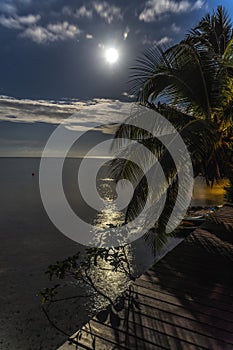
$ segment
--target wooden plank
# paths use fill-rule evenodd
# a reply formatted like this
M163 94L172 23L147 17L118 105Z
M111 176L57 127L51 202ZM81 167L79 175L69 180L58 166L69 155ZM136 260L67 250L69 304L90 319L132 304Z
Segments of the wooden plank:
M148 271L142 276L140 278L153 282L153 283L166 284L169 286L169 282L174 285L178 287L183 285L188 287L191 290L194 285L194 288L197 288L204 293L209 292L210 288L211 287L206 284L202 284L198 283L198 281L193 280L192 276L184 276L180 275L176 276L173 275L167 271L166 272L160 271L161 272L162 272L159 276L158 271L158 269L156 273L152 271ZM213 283L213 287L215 288L216 293L224 295L224 296L232 298L233 296L232 290L230 287L223 284L217 283Z
M129 319L132 319L132 316L141 318L142 320L147 319L152 319L166 323L167 323L173 327L192 332L194 332L198 338L198 334L206 337L215 339L220 341L224 340L228 344L232 344L233 349L233 340L232 331L228 331L227 329L223 328L223 323L220 321L217 326L216 321L213 326L206 323L200 321L195 318L190 318L182 316L184 315L172 313L172 314L166 310L162 310L143 303L137 300L139 306L139 310L135 310L129 314Z
M171 350L195 350L199 349L224 350L233 350L233 310L232 306L233 288L233 246L227 238L227 233L215 235L205 229L199 228L190 235L176 248L139 278L135 282L123 297L125 307L117 313L121 321L118 327L108 322L102 323L95 317L86 325L82 329L82 337L79 341L88 349L105 350L153 350L158 349ZM233 234L233 207L227 207L214 214L214 220L224 225ZM136 298L136 307L128 309L127 305L132 297ZM60 350L72 349L66 343Z
M220 317L217 317L213 315L209 315L202 312L195 312L195 310L191 310L186 307L183 307L178 305L167 303L161 300L159 300L148 298L144 295L143 295L141 296L140 297L140 302L144 304L146 306L153 308L158 309L161 311L166 311L173 315L174 314L180 315L187 318L193 318L200 322L205 323L211 326L215 325L220 328L225 329L230 332L233 332L233 325L232 323L225 320Z
M185 293L196 292L201 294L201 295L209 293L214 297L218 299L224 300L228 303L232 304L232 300L233 296L232 290L230 288L226 288L226 286L215 283L211 289L199 284L195 282L190 283L190 279L188 280L184 278L178 282L176 277L171 276L164 274L163 278L158 278L155 273L152 275L145 274L140 277L140 281L146 281L156 286L154 287L156 288L158 284L162 289L166 290L173 290L175 294L177 290L178 291L182 291Z
M147 288L152 288L157 291L159 291L170 294L176 295L181 297L185 295L189 295L193 294L196 299L209 302L218 303L222 303L224 310L225 308L228 310L233 308L232 301L232 296L227 296L223 294L218 292L219 287L211 289L204 299L203 296L203 291L199 288L189 284L180 286L174 280L174 283L166 283L160 280L156 282L149 280L146 278L141 278L135 281L135 285L144 285L149 287Z
M144 289L152 290L152 287L155 293L159 293L166 295L172 298L175 296L182 304L182 302L186 303L192 301L201 306L202 305L209 306L209 307L225 311L229 314L230 312L231 316L230 319L232 319L233 317L233 304L231 303L225 303L225 301L222 301L221 298L215 299L211 296L211 292L210 291L210 295L204 295L200 292L198 291L194 293L183 292L182 290L169 290L169 288L166 289L162 288L158 285L154 285L151 281L147 281L140 279L138 279L135 283L134 285L138 287L140 290L140 287ZM158 295L159 298L159 294Z

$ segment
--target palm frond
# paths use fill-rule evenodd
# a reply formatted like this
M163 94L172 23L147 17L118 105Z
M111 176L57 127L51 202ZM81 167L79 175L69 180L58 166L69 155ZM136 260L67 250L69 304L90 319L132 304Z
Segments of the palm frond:
M134 83L133 88L134 93L138 91L138 100L143 104L153 101L157 99L166 97L167 103L175 105L179 110L181 106L187 110L195 112L196 114L211 119L212 111L218 104L218 97L224 81L221 74L219 74L221 62L216 57L215 53L208 50L206 46L200 43L193 46L187 40L171 47L164 52L162 52L156 47L147 52L145 57L138 60L139 65L134 68L136 72L132 77L131 83ZM157 65L153 64L156 60Z
M208 14L204 17L203 17L199 23L194 29L189 32L188 38L194 42L200 41L204 43L214 50L215 53L219 55L223 55L225 51L228 44L232 37L232 32L231 19L229 15L226 10L222 6L218 6L217 10L212 15Z

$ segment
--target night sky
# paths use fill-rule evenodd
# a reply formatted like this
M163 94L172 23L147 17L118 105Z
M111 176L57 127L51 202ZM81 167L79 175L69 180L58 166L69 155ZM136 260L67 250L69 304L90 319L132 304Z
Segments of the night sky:
M127 95L130 67L134 66L136 58L148 47L155 45L171 45L183 38L185 33L199 21L206 13L211 11L219 5L224 5L230 14L233 15L233 0L218 1L190 0L156 0L142 1L136 0L128 1L122 0L112 1L44 0L0 0L0 148L0 156L39 156L48 137L61 120L80 110L75 125L75 131L83 131L91 123L98 123L107 118L111 122L119 122L126 116L133 100ZM106 50L112 47L118 51L119 59L111 65L106 59Z

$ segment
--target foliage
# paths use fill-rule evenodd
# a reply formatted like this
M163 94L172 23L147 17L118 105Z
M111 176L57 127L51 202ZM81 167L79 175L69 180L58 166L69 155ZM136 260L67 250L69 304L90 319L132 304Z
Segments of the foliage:
M103 300L102 305L109 305L104 312L100 313L99 317L106 318L115 326L122 321L117 314L122 303L119 296L119 289L116 290L113 298L107 287L110 282L109 273L115 274L119 280L119 274L123 274L124 286L125 290L130 282L135 280L131 270L131 265L128 256L128 246L115 248L87 248L85 254L78 253L61 261L57 261L55 264L50 265L46 273L53 284L49 287L44 288L39 294L42 299L42 309L47 319L58 331L62 332L65 336L70 337L53 319L53 313L51 310L51 306L57 303L75 299L79 299L83 297L91 299L95 294ZM83 286L85 291L84 295L79 293L82 289L78 288L79 292L77 296L75 287L75 295L70 295L66 288L72 286ZM109 281L104 281L104 285L101 285L95 277L100 273L107 273ZM133 296L128 296L130 300L130 304L133 308ZM77 344L77 340L69 338L70 342ZM63 292L62 297L59 294ZM64 290L66 291L64 295Z
M179 132L187 146L193 163L194 175L202 174L205 178L208 185L221 178L233 179L233 168L232 164L233 156L233 128L232 124L233 112L233 38L230 17L220 5L214 13L203 18L197 26L179 43L164 49L160 47L152 47L146 50L142 57L137 60L137 66L133 68L133 72L131 81L132 87L130 92L136 95L138 104L155 110L168 119ZM116 134L118 140L126 136L143 144L157 156L163 168L169 187L165 209L161 216L156 232L164 239L164 228L169 219L170 208L175 201L177 181L177 170L169 157L167 150L148 134L135 128L130 125L130 120L134 118L133 113L128 119L127 124L120 126ZM117 180L124 177L139 184L136 189L127 214L129 219L137 216L145 201L147 189L145 183L145 179L140 179L140 173L130 161L115 160L113 164L113 174ZM119 157L123 159L126 152L123 141L118 141L116 148L119 152ZM131 152L137 152L136 146ZM144 162L148 161L145 156Z
M224 188L226 191L225 198L227 202L232 203L233 203L233 181L230 181L229 185Z
M125 274L129 280L133 280L134 278L132 274L126 251L126 247L118 247L114 248L88 248L83 258L79 252L73 256L62 261L58 261L54 264L49 266L46 272L50 281L58 280L59 281L64 280L64 281L68 280L69 285L72 279L90 287L92 289L100 294L112 304L112 300L103 291L99 290L92 277L94 269L98 266L98 269L101 269L101 261L107 262L104 268L112 272L119 272ZM60 299L56 299L59 289L65 285L57 284L51 288L46 288L40 292L43 304L56 302Z

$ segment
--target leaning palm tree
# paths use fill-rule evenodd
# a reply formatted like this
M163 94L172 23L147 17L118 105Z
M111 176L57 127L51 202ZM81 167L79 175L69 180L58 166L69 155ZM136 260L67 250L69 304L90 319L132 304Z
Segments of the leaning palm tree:
M233 169L232 165L233 155L232 149L233 141L233 129L232 125L233 111L233 48L232 29L228 14L221 6L212 16L208 15L201 20L197 27L192 30L183 41L164 50L158 47L148 49L139 60L132 77L133 87L131 92L137 95L137 103L144 106L157 111L165 117L176 127L186 144L191 156L195 176L201 173L205 178L208 185L221 178L227 177L233 180ZM172 162L165 147L150 135L145 135L145 131L130 126L130 116L127 124L120 126L116 134L117 138L129 138L138 140L158 156L161 163L168 182L168 190L165 208L157 224L156 230L164 242L164 230L177 194L178 180L176 167ZM147 193L146 178L142 178L137 185L126 215L126 221L134 218L143 207ZM123 177L131 180L141 176L135 165L129 161L120 159L113 162L112 167L114 176L118 179ZM123 158L126 151L118 140L119 158Z

